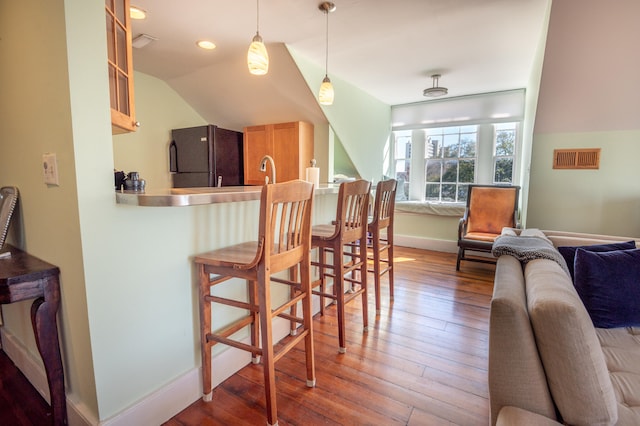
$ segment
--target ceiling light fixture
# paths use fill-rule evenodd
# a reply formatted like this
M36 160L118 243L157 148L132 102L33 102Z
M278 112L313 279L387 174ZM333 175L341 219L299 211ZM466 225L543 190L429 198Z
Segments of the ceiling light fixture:
M330 2L324 2L319 5L319 9L326 15L326 40L325 71L325 75L319 90L319 96L318 94L319 103L323 105L332 105L334 100L334 90L331 82L328 76L328 49L329 43L328 39L329 35L329 19L328 17L329 13L335 11L336 7L334 3Z
M259 33L259 0L256 0L257 6L257 14L256 25L257 29L256 34L253 38L247 54L247 61L250 74L259 75L264 75L268 73L269 60L267 51L262 38Z
M140 20L146 19L147 12L144 10L136 6L132 5L130 7L130 17L131 19Z
M423 95L427 97L437 97L449 94L448 93L448 89L443 87L438 87L439 78L442 76L439 74L435 74L430 77L433 79L433 86L424 90Z
M208 40L200 40L196 43L198 47L199 47L206 50L212 50L216 48L216 44Z

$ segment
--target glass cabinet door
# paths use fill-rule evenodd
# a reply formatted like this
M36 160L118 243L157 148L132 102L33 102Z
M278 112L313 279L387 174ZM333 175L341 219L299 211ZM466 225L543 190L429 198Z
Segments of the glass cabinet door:
M134 115L133 89L131 53L131 33L129 11L129 0L105 0L107 44L111 115L113 133L119 133L135 130L136 126Z

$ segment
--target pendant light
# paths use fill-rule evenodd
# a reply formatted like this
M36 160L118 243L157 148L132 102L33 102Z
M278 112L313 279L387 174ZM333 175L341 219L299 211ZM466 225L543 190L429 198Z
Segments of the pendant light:
M320 88L318 98L321 105L332 105L334 100L334 90L331 82L328 76L328 38L329 30L328 32L329 21L328 14L336 9L335 3L330 2L324 2L319 5L319 9L326 15L326 45L325 68L325 75Z
M430 77L433 79L433 86L424 90L423 95L427 97L437 97L449 94L448 93L448 89L444 87L439 87L439 78L442 76L439 74L434 74Z
M250 74L259 75L264 75L268 73L269 60L267 51L259 32L259 0L256 0L257 6L257 21L256 28L257 26L256 34L253 38L247 54L247 61Z

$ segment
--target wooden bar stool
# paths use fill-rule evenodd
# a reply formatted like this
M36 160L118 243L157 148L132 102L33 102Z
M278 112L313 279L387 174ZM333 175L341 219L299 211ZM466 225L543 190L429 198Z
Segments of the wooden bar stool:
M277 425L277 413L274 363L304 338L305 346L307 387L315 387L315 372L313 342L310 261L311 239L311 220L313 184L302 181L291 181L285 183L264 185L261 196L258 240L211 251L195 257L200 283L200 310L204 401L210 401L212 397L211 349L214 344L221 343L251 352L254 364L262 357L266 399L267 424ZM271 307L271 275L299 266L300 283L278 278L277 282L287 284L296 290L294 298L275 308ZM248 285L248 302L211 295L211 287L231 278L247 279ZM248 314L213 333L212 328L212 303L222 304L246 310ZM303 325L295 337L287 337L279 351L274 352L272 320L276 315ZM250 344L243 343L230 337L245 326L250 326ZM299 301L302 305L302 318L287 313ZM257 334L259 329L261 337L261 344Z
M362 296L363 324L365 332L368 326L367 293L367 251L366 247L367 233L367 216L370 192L370 182L363 180L341 183L339 190L336 219L331 224L312 226L312 248L318 248L318 262L312 262L313 266L318 266L319 279L312 283L312 288L320 288L312 293L320 296L320 311L324 316L325 298L336 300L338 321L339 347L339 353L346 353L345 334L345 318L344 308L346 303L358 296ZM333 277L333 292L326 291L326 277ZM327 252L333 253L332 262L328 264L326 257ZM351 284L349 291L346 295L345 281ZM353 288L354 284L360 285L358 289Z
M373 268L368 271L374 273L376 315L380 314L381 308L381 276L388 272L390 301L394 298L393 246L393 228L395 200L397 183L395 179L390 179L379 182L376 187L375 199L372 219L368 226L369 239L368 240L368 247L369 251L368 258L373 261Z

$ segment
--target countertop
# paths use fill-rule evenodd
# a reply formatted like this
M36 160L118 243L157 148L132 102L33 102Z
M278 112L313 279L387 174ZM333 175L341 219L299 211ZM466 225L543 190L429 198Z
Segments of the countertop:
M208 187L186 188L175 188L152 190L142 192L121 190L116 192L116 202L120 204L140 206L162 207L181 206L187 206L244 201L259 200L262 186L230 186L228 187ZM321 195L338 193L339 188L339 184L321 184L315 190L315 195Z

